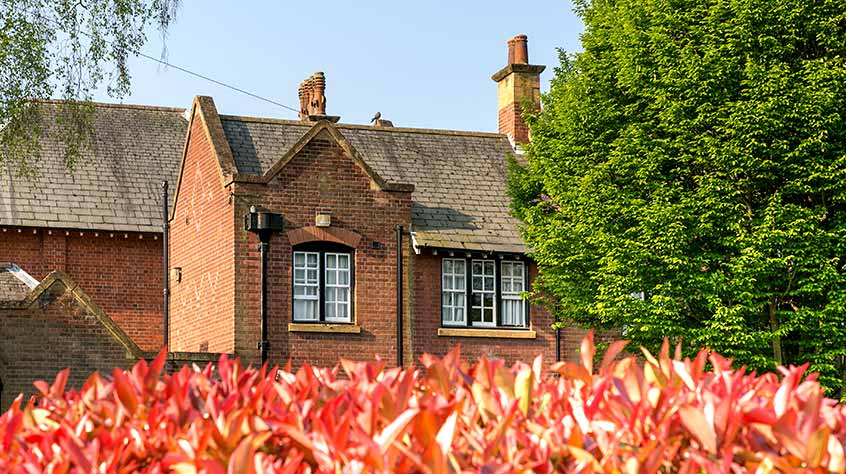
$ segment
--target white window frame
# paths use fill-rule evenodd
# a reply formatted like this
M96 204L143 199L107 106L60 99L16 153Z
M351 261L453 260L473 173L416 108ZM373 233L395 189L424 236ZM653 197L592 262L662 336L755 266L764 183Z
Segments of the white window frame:
M471 320L470 324L474 327L497 327L498 308L496 290L496 283L498 275L496 261L491 259L470 259L471 268L470 279L470 299L469 303L470 309L468 313L472 319L472 310L479 308L483 321L477 322ZM473 280L477 277L482 278L482 290L475 290L473 286ZM492 322L484 322L485 309L492 309ZM481 294L481 306L473 305L473 294ZM493 275L485 275L484 270L486 263L490 263L493 268ZM493 286L492 290L484 290L485 280L489 278L493 280ZM485 306L485 295L492 295L493 303L491 307ZM473 267L475 263L482 263L482 274L476 274Z
M527 282L527 269L524 262L517 260L502 260L500 263L500 294L501 298L500 305L504 306L506 302L515 301L520 301L519 307L521 312L520 315L521 320L520 324L515 325L501 324L502 327L517 328L524 328L528 327L527 320L527 301L520 296L525 290ZM512 270L511 275L505 277L505 272L503 268L506 264L511 266ZM513 269L518 266L521 268L521 277L514 276ZM511 285L511 291L505 291L505 285L506 279ZM518 292L513 290L515 283L519 283L521 289Z
M325 322L332 323L348 323L352 322L351 314L352 298L351 283L352 285L352 254L343 252L324 252L324 292L323 314ZM328 301L325 296L326 290L330 288L341 291L346 290L347 297L345 303L337 300L332 301ZM334 303L336 316L330 317L327 315L326 306ZM342 316L338 316L338 306L346 304L346 314ZM340 257L346 257L347 261L347 267L342 269L338 263L340 261ZM336 264L335 268L330 268L328 262L330 256L335 257ZM329 272L335 272L335 284L329 284ZM347 284L340 283L340 275L346 273Z
M460 258L445 258L442 260L441 285L442 290L441 301L441 321L443 326L467 326L467 307L468 303L467 294L467 263L466 259ZM461 307L454 304L446 304L444 296L451 293L453 303L456 295L460 295L464 298L464 303ZM444 310L448 309L451 315L455 315L455 309L461 309L461 320L446 321L444 317ZM455 268L455 263L460 262L464 270L460 273L453 272L448 274L446 271L446 264L448 261L453 263L453 268ZM459 278L464 282L464 289L456 289L456 283ZM451 289L446 286L447 278L451 281Z
M321 297L320 284L321 279L320 262L320 253L308 251L294 251L292 261L293 282L292 287L293 295L292 320L295 322L320 322ZM315 319L310 319L304 318L296 314L296 300L309 301L316 301ZM297 295L296 286L309 287L317 287L316 295ZM314 283L308 283L308 269L316 270L318 280ZM308 266L308 255L316 255L317 268ZM296 266L296 260L297 254L302 254L304 259L304 266L300 267ZM297 283L296 272L298 269L304 271L304 279L301 283Z
M528 289L530 279L528 262L519 258L493 255L492 258L484 255L480 258L472 258L469 254L467 258L453 257L450 252L450 257L443 256L441 268L441 327L489 328L498 329L526 330L531 329L530 308L529 301L522 297ZM454 315L455 304L448 304L446 295L450 294L454 295L464 293L463 320L447 321L444 315L448 313ZM448 261L454 262L463 261L465 268L464 290L457 290L455 279L460 277L457 273L447 273L446 266ZM473 322L473 310L493 312L493 321ZM503 320L505 313L511 313L511 322L519 322L519 324L508 324ZM474 290L473 279L481 279L481 290ZM479 307L473 304L475 295L480 295L483 304ZM481 274L474 272L473 264L482 263ZM513 266L510 275L503 277L504 273L503 269L509 265ZM494 301L492 307L485 305L484 300L486 296ZM493 275L485 275L485 265L493 268ZM513 268L519 268L522 272L521 276L514 276ZM493 290L485 290L485 282L489 285L493 278ZM454 296L450 301L455 302Z

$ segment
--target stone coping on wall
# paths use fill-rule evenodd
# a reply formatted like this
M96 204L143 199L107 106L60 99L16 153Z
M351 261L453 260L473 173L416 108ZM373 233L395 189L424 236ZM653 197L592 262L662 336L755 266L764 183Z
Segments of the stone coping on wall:
M228 358L233 359L237 357L236 355L229 353L203 352L168 352L167 357L167 361L172 362L191 362L195 363L212 362L218 362L221 356L225 354ZM158 356L158 352L149 351L144 353L144 359L149 361Z
M535 339L537 336L535 330L486 329L472 328L438 328L438 336L443 337L467 337L490 338L525 339Z

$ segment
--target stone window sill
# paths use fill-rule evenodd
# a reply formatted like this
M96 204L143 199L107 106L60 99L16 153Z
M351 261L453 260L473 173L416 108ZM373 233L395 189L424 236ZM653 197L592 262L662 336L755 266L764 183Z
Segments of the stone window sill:
M525 339L536 339L536 332L533 330L519 330L497 329L460 328L459 328L438 328L438 336L445 337L471 337L494 338Z
M360 326L353 324L339 324L317 323L289 323L288 328L288 332L301 332L324 333L344 333L357 334L361 332Z

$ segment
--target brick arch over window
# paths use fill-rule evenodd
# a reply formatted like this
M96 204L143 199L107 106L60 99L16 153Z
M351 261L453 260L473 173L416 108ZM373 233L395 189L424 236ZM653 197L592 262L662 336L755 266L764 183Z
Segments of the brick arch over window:
M353 249L357 249L362 237L360 234L349 230L338 228L309 226L288 231L287 236L291 245L294 246L306 243L319 241L328 242L333 242L345 245Z

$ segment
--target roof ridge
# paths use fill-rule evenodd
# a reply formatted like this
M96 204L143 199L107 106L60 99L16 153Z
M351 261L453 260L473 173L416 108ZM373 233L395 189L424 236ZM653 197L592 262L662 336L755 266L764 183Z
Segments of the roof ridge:
M506 135L498 133L492 132L454 130L402 127L376 127L368 125L355 124L337 123L335 127L341 129L368 130L382 132L397 132L460 136L467 136L485 138L506 138ZM221 120L239 121L255 123L264 123L271 124L300 126L310 128L315 123L295 120L233 115L219 114Z
M267 117L261 117L245 116L225 114L219 114L219 118L222 120L230 120L247 122L260 123L295 125L311 128L314 124L313 122L305 122L297 120L271 118Z
M138 110L147 110L164 111L177 112L181 113L188 109L184 108L163 106L136 104L126 104L91 101L91 104L97 107L116 108L120 108ZM35 102L50 104L60 104L70 102L62 99L34 99ZM80 101L78 102L85 103L84 101Z

